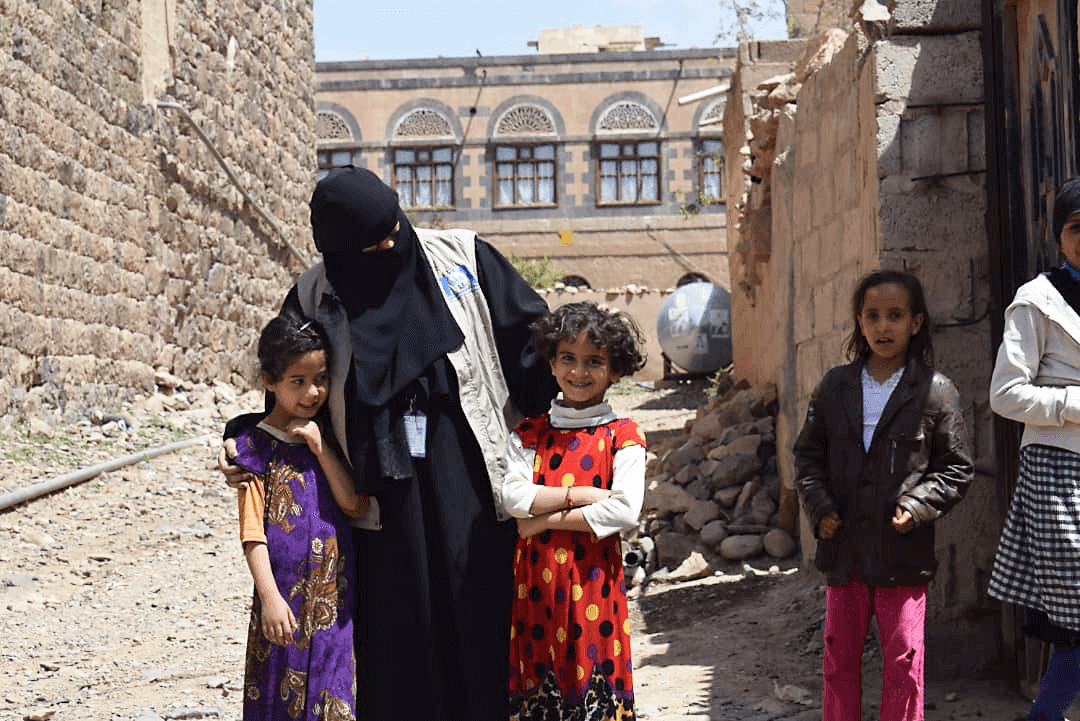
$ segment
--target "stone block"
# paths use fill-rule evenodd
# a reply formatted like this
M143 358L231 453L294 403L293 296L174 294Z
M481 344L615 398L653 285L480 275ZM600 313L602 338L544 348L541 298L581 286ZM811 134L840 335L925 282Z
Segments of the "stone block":
M874 44L876 71L874 92L878 103L887 99L904 100L907 107L946 104L981 103L984 98L982 60L981 35L978 31L937 36L897 37Z
M732 508L735 504L742 491L742 487L738 485L729 486L717 489L713 494L713 500L725 508Z
M721 520L714 520L704 525L700 532L699 537L704 544L712 548L717 548L727 536L726 523Z
M763 488L756 493L751 500L749 510L749 516L748 521L753 524L764 525L768 524L769 520L777 508L777 504L769 495L766 489Z
M740 534L725 538L721 544L720 549L721 555L727 560L733 561L749 559L760 555L763 549L762 536L754 534Z
M891 13L891 21L894 33L901 34L912 32L923 34L931 32L979 30L982 23L980 4L966 0L907 0L894 4Z
M941 182L927 181L886 183L882 185L880 217L883 251L906 248L917 251L934 250L951 247L963 248L966 254L972 233L982 232L985 225L985 186L982 177L957 176Z
M744 454L730 455L721 461L710 481L711 487L715 489L744 483L755 475L761 468L761 461L756 455Z
M930 106L916 108L910 107L904 112L901 122L900 145L902 159L901 170L906 176L923 177L969 171L970 141L968 132L970 109L965 107Z
M645 510L655 511L662 516L676 513L685 513L694 505L695 499L685 490L671 483L665 482L653 483L649 484L645 497L643 506Z
M685 522L696 531L700 531L709 522L719 519L721 515L720 508L716 503L706 500L702 500L693 504L683 517Z
M900 116L893 113L885 112L879 109L877 116L877 160L879 176L899 174L903 167L903 158L900 132L901 122Z
M660 566L668 568L676 568L697 549L697 541L690 537L670 531L663 531L655 536L657 558Z
M762 442L762 436L758 434L749 434L737 438L727 445L730 454L736 454L757 455Z

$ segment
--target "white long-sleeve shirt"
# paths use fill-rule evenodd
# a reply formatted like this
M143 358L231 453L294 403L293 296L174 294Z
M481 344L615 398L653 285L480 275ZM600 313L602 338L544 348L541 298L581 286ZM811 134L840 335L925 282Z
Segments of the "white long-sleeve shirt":
M642 507L645 489L646 449L638 444L617 450L614 455L611 494L608 498L580 508L586 521L598 539L636 526ZM514 432L511 436L509 467L503 486L503 506L513 517L524 518L531 516L530 510L540 487L534 484L535 451L524 448L518 435ZM601 403L585 409L566 408L553 400L549 414L551 425L556 428L585 428L601 425L616 419L608 403Z
M1019 288L1012 302L1006 310L1002 343L999 348L990 387L990 406L996 414L1025 424L1022 445L1038 444L1056 447L1080 453L1080 317L1055 288L1044 273Z

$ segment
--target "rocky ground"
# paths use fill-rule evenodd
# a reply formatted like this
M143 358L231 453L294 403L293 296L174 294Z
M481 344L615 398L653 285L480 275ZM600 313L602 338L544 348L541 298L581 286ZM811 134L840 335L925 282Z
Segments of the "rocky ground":
M234 496L213 468L223 419L242 409L259 408L258 396L236 397L228 388L169 393L71 425L0 425L0 691L0 720L157 721L164 719L240 719L242 664L251 583L237 543ZM651 583L633 590L631 608L638 712L646 721L807 721L820 719L821 624L824 594L818 578L789 561L770 569L763 563L718 567L709 577L682 583ZM1007 721L1023 718L1028 704L996 679L928 680L927 720L980 719ZM636 418L654 439L679 432L703 401L701 385L686 384L658 389L624 382L609 396L618 410ZM17 489L128 455L134 462L27 502L3 504ZM875 719L880 659L871 641L866 656L865 719ZM139 461L138 453L183 439L197 439L190 447Z

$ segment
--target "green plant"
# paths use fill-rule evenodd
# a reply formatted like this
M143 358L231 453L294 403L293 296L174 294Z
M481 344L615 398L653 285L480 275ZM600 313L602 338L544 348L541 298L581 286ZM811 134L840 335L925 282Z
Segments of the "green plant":
M679 201L678 209L684 220L688 219L692 216L699 214L703 206L716 205L722 203L723 199L706 195L704 191L700 191L697 195L696 202L683 202L683 196L686 194L681 190L674 191Z
M534 260L521 258L509 253L508 259L511 264L532 288L549 288L562 279L565 274L551 265L549 258L545 256L542 260Z
M647 389L643 387L631 378L627 377L623 377L617 382L608 388L606 392L606 396L624 396L645 393Z

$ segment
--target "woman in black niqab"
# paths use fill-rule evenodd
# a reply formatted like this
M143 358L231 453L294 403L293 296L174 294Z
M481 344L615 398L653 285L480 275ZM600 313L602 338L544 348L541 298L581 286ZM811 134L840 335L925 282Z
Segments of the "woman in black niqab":
M444 302L435 277L420 250L417 235L405 214L400 210L396 194L369 170L350 167L334 169L318 183L310 202L311 220L315 245L323 255L326 274L347 313L352 341L353 399L371 407L383 406L423 372L432 362L462 344L464 338ZM390 249L377 249L380 242L392 236L395 241Z

